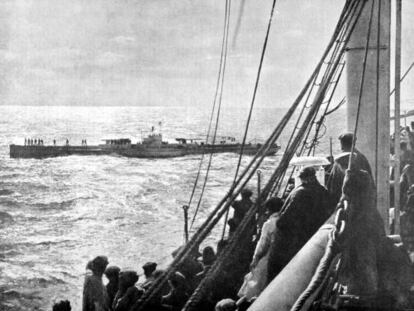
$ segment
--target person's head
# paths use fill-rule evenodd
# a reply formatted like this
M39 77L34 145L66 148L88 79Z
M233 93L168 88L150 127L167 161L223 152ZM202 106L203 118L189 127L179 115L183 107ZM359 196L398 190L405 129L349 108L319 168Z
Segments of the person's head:
M235 301L229 298L225 299L223 299L217 303L215 307L215 311L235 311L237 310L237 306Z
M118 282L120 270L120 268L116 266L110 266L106 268L104 272L105 275L110 282Z
M202 257L202 261L204 265L208 266L213 264L216 258L216 256L212 247L210 246L208 246L203 249Z
M147 277L151 276L154 271L156 270L157 264L158 263L152 262L147 262L142 266L143 272L144 270L144 275Z
M121 271L119 274L119 287L125 289L135 285L135 284L139 279L139 277L136 271L128 270L124 270L126 271Z
M246 188L245 188L241 191L241 195L243 199L246 199L251 197L253 193L250 189Z
M310 183L316 181L316 172L315 168L311 166L307 166L302 168L299 173L299 177L303 185L304 184Z
M98 256L93 259L94 260L89 261L86 267L88 269L89 269L96 275L102 276L108 264L108 258L105 256Z
M176 271L178 272L176 272L170 276L169 281L170 284L172 288L181 288L185 287L186 283L186 279L184 275L180 272Z
M349 133L345 133L339 136L339 139L341 146L342 151L351 151L353 142L354 136L353 134L348 132ZM356 139L355 140L356 142Z
M53 307L52 311L71 311L71 306L69 301L67 300L62 300L59 302L54 304Z
M405 142L400 142L400 147L401 151L406 151L407 149L407 143Z
M280 211L283 205L283 200L278 197L272 197L267 200L264 205L266 210L267 211L269 215L276 213Z

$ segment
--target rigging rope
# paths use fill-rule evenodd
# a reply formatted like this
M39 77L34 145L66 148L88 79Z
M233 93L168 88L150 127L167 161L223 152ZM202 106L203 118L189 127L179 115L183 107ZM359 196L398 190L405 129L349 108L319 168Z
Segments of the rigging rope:
M321 79L321 83L326 79L326 75L333 63L333 60L338 53L339 46L342 44L346 34L346 28L342 28L335 46L333 50L326 69L324 75ZM357 8L357 2L351 2L347 1L344 7L345 15L341 16L340 23L348 19L351 14L354 14ZM274 185L270 192L271 195L274 195L279 192L280 188L285 176L286 170L283 175L275 181ZM310 134L311 128L309 128L307 133L303 141L303 144L298 155L302 155L307 145L307 140ZM295 126L294 131L295 131L302 115L304 109L307 108L307 104L309 97L311 93L310 92L299 117ZM284 189L282 196L284 196L287 190L288 182L287 182ZM293 132L289 139L288 146L290 145L294 134ZM294 167L291 171L288 181L293 176L294 172ZM312 120L312 124L316 117ZM329 84L328 88L331 86Z
M326 116L326 114L329 108L334 94L339 83L339 81L342 75L345 65L342 65L340 70L336 78L335 84L327 103L324 111L320 119L316 124L315 134L309 150L308 155L309 156L312 150L312 148L314 152L319 140L323 137L323 135L319 135L320 130L322 126Z
M184 308L185 311L193 310L197 307L197 303L202 297L211 284L214 277L216 277L223 267L225 261L232 257L233 252L238 246L237 240L241 237L242 233L246 231L250 223L254 220L256 212L258 208L257 204L253 204L255 205L249 210L239 226L237 228L235 232L230 239L230 244L223 250L222 254L213 265L206 276L201 282ZM292 154L299 145L300 141L300 135L304 134L306 123L309 125L312 118L312 114L316 112L316 108L322 104L323 95L325 94L329 82L326 82L321 87L317 94L308 116L305 121L305 125L297 136L290 149L284 155L282 161L281 161L277 170L279 174L283 171L284 165L289 163ZM336 68L345 50L345 44L341 51L340 56L333 67ZM335 70L334 70L326 77L328 77L327 81L330 81L333 77ZM271 183L269 182L264 191L267 191ZM356 17L352 30L356 23L357 18ZM346 41L346 43L349 39L349 36ZM266 198L266 195L262 196Z
M309 124L315 116L314 112L318 109L318 101L321 103L328 87L326 81L330 81L335 73L335 70L339 63L346 49L346 44L344 44L341 49L338 57L336 61L335 60L334 70L327 74L327 79L325 80L325 84L323 88L321 87L315 97L314 103L313 103L311 108L312 114L310 113L307 118L304 122L305 126ZM293 151L289 152L285 152L285 155L288 154L288 157L283 157L278 167L273 174L270 179L270 181L266 187L263 192L265 199L269 193L271 189L271 184L276 180L278 175L281 168L284 170L288 167L290 161L293 156ZM357 20L362 12L362 7L359 11L353 23L349 28L344 42L347 43L356 25ZM304 128L301 128L295 139L292 143L292 145L299 145L308 127Z
M306 93L315 76L320 69L324 60L331 49L345 21L343 21L337 24L333 35L325 51L321 60L317 65L314 71L295 101L276 127L271 135L261 147L249 164L243 171L237 180L235 187L239 187L234 192L225 196L211 213L186 245L179 252L165 272L160 276L142 296L138 302L133 306L132 310L138 311L143 309L150 301L161 289L168 279L178 268L190 254L191 252L195 250L221 218L228 207L252 177L262 162L266 153L278 138Z
M331 114L336 111L342 106L346 103L346 99L344 96L339 103L336 105L338 106L336 106L330 110L326 112L325 116L326 114L326 116Z
M257 72L255 84L249 112L245 128L245 130L242 142L235 174L233 181L233 184L235 184L239 171L246 141L250 123L253 109L257 93L259 83L266 50L268 42L271 27L274 14L275 7L278 0L273 0L270 16L268 23L266 34L262 49L258 70ZM223 239L225 235L227 221L230 209L228 209L225 216L223 229L221 239Z
M231 0L226 0L225 9L225 20L223 32L222 47L221 52L220 65L215 94L214 99L213 109L210 121L210 123L206 140L206 146L208 143L208 136L210 132L212 118L214 113L214 109L216 105L218 98L218 106L212 144L215 144L219 120L221 108L223 90L225 71L227 61L228 43L228 39L230 20L231 4ZM212 161L214 151L212 148L210 155L202 188L195 212L191 221L190 230L192 229L195 220L199 210L207 182L210 169ZM197 182L200 174L202 165L202 161L204 157L204 153L203 153L196 179ZM197 185L195 182L190 200L190 203Z
M338 237L343 237L344 233L347 228L346 221L349 217L348 215L352 212L346 207L351 206L346 203L348 202L343 202L337 212L335 222L336 227L331 235L324 255L319 264L315 274L306 289L297 300L291 310L292 311L298 311L302 309L307 299L313 295L323 282L327 274L330 265L335 255L339 253L340 249L333 244ZM360 88L358 104L358 108L354 130L354 138L357 131L359 114L365 75L366 63L369 45L374 8L374 0L372 2L370 17L366 44ZM350 159L348 169L351 169L352 156L355 148L355 138L353 141Z

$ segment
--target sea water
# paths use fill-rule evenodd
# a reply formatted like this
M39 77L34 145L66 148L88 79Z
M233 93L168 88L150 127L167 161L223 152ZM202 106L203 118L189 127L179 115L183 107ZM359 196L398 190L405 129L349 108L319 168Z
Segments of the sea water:
M162 269L171 259L171 252L183 243L183 212L181 206L188 203L200 162L201 155L167 159L138 159L115 156L74 156L43 159L9 159L9 143L23 144L25 138L43 139L44 144L64 144L67 138L71 145L80 145L84 138L89 145L102 143L101 138L131 138L134 143L147 135L153 125L155 131L161 132L165 140L173 141L177 137L205 138L211 110L203 107L59 107L7 106L0 109L0 310L50 310L54 301L69 299L73 310L80 310L82 289L86 263L97 255L108 255L110 264L135 270L142 275L142 265L148 261L156 261ZM234 177L238 154L215 154L213 158L205 193L194 226L194 230L228 191ZM254 110L247 141L264 142L287 110L282 108L259 108ZM232 106L221 111L217 135L233 136L242 141L248 110ZM328 129L317 148L317 154L326 155L329 149L329 136L334 136L334 150L338 149L336 136L346 126L340 112L327 121ZM280 160L280 155L267 157L261 168L264 183ZM204 244L213 246L220 235L223 224L220 224ZM200 184L189 212L191 219L200 194ZM290 134L286 133L277 141L283 148ZM253 189L257 189L257 177L248 185ZM245 155L242 162L243 168L252 157ZM202 177L206 173L204 163Z

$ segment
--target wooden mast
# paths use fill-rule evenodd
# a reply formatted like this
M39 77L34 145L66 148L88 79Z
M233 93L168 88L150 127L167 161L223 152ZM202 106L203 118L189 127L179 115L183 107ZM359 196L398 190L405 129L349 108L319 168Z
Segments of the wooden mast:
M347 58L347 122L349 131L353 131L355 124L358 107L358 101L360 89L368 27L371 13L371 6L374 5L374 9L364 83L358 126L356 146L367 158L371 166L377 187L377 206L388 230L389 188L389 175L390 131L389 125L390 109L390 34L391 4L389 0L368 0L351 37L348 47Z

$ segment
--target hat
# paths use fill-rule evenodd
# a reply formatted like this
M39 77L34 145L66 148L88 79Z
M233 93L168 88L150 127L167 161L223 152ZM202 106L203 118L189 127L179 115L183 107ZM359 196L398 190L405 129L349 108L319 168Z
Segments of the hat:
M270 197L264 204L266 209L270 211L269 212L273 213L278 212L280 211L283 205L283 200L278 197Z
M352 145L352 144L354 137L353 133L349 132L348 132L341 134L338 138L342 144L348 145ZM356 142L356 139L355 140Z
M105 256L98 256L93 259L94 260L89 261L86 267L86 268L91 270L94 271L98 270L103 272L108 264L108 258Z
M214 262L216 258L216 256L212 247L210 246L208 246L203 249L202 260L204 265L212 265Z
M300 170L299 177L300 178L302 179L312 177L316 175L316 173L315 168L311 166L306 166L308 167L304 167Z
M157 265L157 263L153 262L149 262L145 263L142 267L142 268L144 271L148 271L148 270L152 272L153 271L156 269Z
M252 196L253 192L249 189L247 188L243 188L245 189L241 190L241 195L244 196L248 197Z
M138 281L139 277L136 271L130 270L124 270L126 271L121 271L119 276L120 282L124 283L125 285L129 287L132 286Z
M120 271L120 268L117 266L110 266L108 267L107 267L104 273L108 278L111 277L119 275Z

